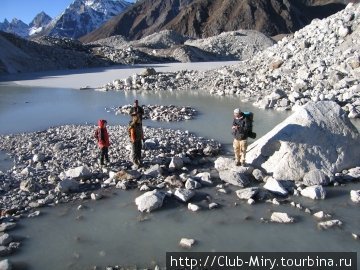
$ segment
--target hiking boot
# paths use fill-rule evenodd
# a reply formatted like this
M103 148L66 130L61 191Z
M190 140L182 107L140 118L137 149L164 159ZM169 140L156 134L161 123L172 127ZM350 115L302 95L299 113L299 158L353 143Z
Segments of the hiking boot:
M241 162L237 161L236 164L236 166L241 166L242 165Z

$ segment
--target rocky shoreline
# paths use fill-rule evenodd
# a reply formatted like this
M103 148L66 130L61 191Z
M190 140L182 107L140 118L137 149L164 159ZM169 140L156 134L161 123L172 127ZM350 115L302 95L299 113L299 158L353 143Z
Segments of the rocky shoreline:
M233 95L238 97L242 100L251 100L255 106L265 109L288 110L294 109L311 101L328 100L335 101L347 111L350 118L360 118L360 86L359 82L360 74L360 56L358 52L360 47L360 4L349 4L345 9L323 20L314 20L311 24L296 32L293 36L285 37L276 44L256 54L250 59L243 61L236 65L205 72L193 71L186 71L163 73L150 72L146 71L128 78L114 80L102 87L107 90L144 90L149 91L196 90L208 92L217 95Z

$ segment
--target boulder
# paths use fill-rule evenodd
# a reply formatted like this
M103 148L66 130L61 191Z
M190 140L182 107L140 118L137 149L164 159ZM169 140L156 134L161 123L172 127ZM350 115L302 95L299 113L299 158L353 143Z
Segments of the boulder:
M145 68L140 74L140 75L145 77L155 75L157 74L156 70L153 68Z
M188 209L191 211L195 212L200 210L200 206L196 205L197 204L188 203Z
M270 219L271 219L272 222L281 223L292 223L294 222L294 218L289 216L287 213L277 212L273 212Z
M278 195L285 196L289 193L288 192L282 185L279 181L271 177L269 177L266 182L266 183L263 187L267 190L273 193Z
M150 212L156 209L161 208L165 195L164 193L157 190L153 190L145 193L135 199L135 203L137 206L139 211L142 212Z
M176 175L171 175L173 176L169 176L165 178L164 182L168 184L172 187L183 187L184 185L180 178Z
M303 184L307 186L322 185L327 185L330 183L330 179L329 178L325 173L318 169L314 169L306 173L303 178Z
M233 185L243 187L247 186L250 182L249 175L245 173L243 173L233 170L226 170L224 171L220 171L219 174L220 179L223 181Z
M84 166L80 166L75 168L70 169L65 172L66 177L76 179L86 179L92 176L90 169L85 165Z
M315 186L307 187L300 192L302 196L307 197L313 199L325 199L326 195L326 191L325 190L322 186L318 185Z
M191 190L180 188L179 188L175 191L174 196L176 197L182 201L185 202L189 201L195 194L195 192Z
M190 248L195 244L195 240L194 239L182 238L179 243L179 245L183 248Z
M157 164L152 166L144 172L144 174L155 178L162 174L163 173L163 169L161 168L159 164Z
M199 173L195 175L196 179L198 179L201 184L205 186L211 186L213 185L213 181L211 179L211 174L208 172L202 172L204 173Z
M249 146L246 158L246 162L251 164L255 167L262 167L267 173L272 175L276 180L284 180L301 181L307 172L314 170L320 170L328 176L330 176L347 168L352 168L360 165L360 160L359 156L360 150L360 135L355 126L351 123L346 114L337 103L330 101L321 101L317 102L309 102L304 106L299 108L289 117L268 133Z
M65 179L58 183L58 184L55 190L59 192L64 193L77 192L79 189L79 184L76 180L72 179Z
M249 187L251 188L247 188L241 189L236 191L236 195L237 195L239 199L248 200L252 198L258 193L259 189L258 187Z
M234 165L234 160L230 158L220 157L215 160L214 165L215 169L217 169L219 171L227 170L232 168Z
M16 223L10 222L3 222L5 223L1 223L0 226L0 232L3 232L8 231L12 229L16 226Z
M360 203L360 190L351 190L350 193L350 197L352 201L356 203Z

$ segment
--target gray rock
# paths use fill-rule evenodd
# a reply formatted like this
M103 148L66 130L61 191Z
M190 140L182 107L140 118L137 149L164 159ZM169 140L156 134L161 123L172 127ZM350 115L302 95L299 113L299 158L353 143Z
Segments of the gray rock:
M335 102L329 101L321 101L319 102L309 102L306 106L300 108L292 115L285 120L264 136L249 146L246 161L252 164L256 167L262 167L268 174L272 174L275 179L280 180L286 180L301 181L306 173L312 170L317 169L323 171L326 175L330 176L344 169L358 166L360 161L358 157L360 150L360 135L358 131L346 116L345 112Z
M335 227L340 227L342 226L342 222L339 220L328 220L330 221L319 222L318 224L318 228L323 229L327 229Z
M211 203L210 203L208 207L209 207L210 210L213 209L220 207L219 206L217 203L213 202Z
M185 202L189 201L195 194L195 192L191 190L179 188L175 190L174 196L176 197L182 201Z
M10 270L14 269L12 267L12 265L8 259L4 259L6 260L1 260L0 263L0 270Z
M273 212L270 219L271 219L272 222L281 223L292 223L294 222L294 218L289 216L287 213L275 212Z
M77 192L79 189L79 184L76 180L72 179L65 179L63 180L57 184L56 191L59 192L64 193Z
M117 172L113 178L116 181L125 181L139 179L141 177L141 173L139 171L135 170L122 170L118 172Z
M251 188L247 188L241 189L236 191L236 195L237 195L239 199L248 200L252 198L258 193L259 189L258 187L249 187Z
M135 203L137 206L139 211L142 212L150 212L157 209L162 207L164 198L165 198L165 194L164 193L157 190L152 190L154 191L149 191L143 194L135 199Z
M307 197L313 199L325 199L326 195L326 191L325 190L322 186L318 185L315 186L307 187L300 192L302 196Z
M11 249L5 246L0 246L0 257L4 257L11 254Z
M4 232L8 231L12 229L16 226L16 223L10 222L3 222L5 223L1 223L0 226L0 232Z
M95 193L91 193L90 197L92 198L90 199L97 201L95 200L100 200L103 196L101 194Z
M163 173L163 169L160 167L161 166L157 164L152 166L143 173L145 174L155 178L162 174Z
M35 154L32 159L34 162L41 162L45 161L46 158L44 154L38 153L40 154Z
M360 190L351 190L350 193L350 197L352 201L356 203L360 203Z
M172 187L183 187L184 185L180 178L178 176L174 175L170 176L168 176L164 181Z
M13 241L13 239L9 234L5 233L2 235L0 235L0 245L2 246L6 246Z
M231 170L228 170L224 171L220 171L219 174L220 179L223 181L233 185L243 187L247 186L250 182L249 175L244 173L241 173L237 171Z
M322 185L327 185L330 183L330 179L329 178L325 173L318 169L314 169L306 173L303 178L303 184L307 186Z
M188 189L197 189L201 187L201 184L195 180L191 178L188 178L186 182L185 183L185 188Z
M86 166L81 166L71 169L70 169L65 172L66 176L66 177L76 179L86 179L90 177L91 177L92 174L89 168L85 165Z
M269 177L266 182L264 186L263 187L267 190L275 194L281 195L282 196L286 196L288 193L288 191L284 188L280 182L275 179L271 177Z

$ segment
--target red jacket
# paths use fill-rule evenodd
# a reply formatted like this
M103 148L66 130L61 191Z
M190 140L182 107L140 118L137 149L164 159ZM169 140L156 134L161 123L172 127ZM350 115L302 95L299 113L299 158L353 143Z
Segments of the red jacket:
M104 127L104 125L106 121L104 120L99 120L98 123L98 127L95 132L95 137L98 143L99 148L108 147L110 146L109 137L106 127Z

